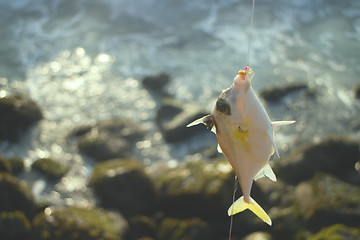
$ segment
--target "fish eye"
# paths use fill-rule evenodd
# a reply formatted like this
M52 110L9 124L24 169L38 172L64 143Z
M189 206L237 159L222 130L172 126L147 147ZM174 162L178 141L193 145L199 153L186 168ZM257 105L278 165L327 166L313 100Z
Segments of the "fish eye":
M216 103L216 110L226 115L231 115L230 105L222 98L218 98L218 99Z

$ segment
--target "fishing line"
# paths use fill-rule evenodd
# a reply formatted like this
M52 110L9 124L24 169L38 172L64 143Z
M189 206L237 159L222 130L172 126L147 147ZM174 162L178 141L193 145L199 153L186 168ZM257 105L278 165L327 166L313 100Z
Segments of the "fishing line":
M235 200L238 183L238 179L236 175L235 177L234 182L234 188L232 202L232 207L233 205ZM229 240L231 240L232 231L233 221L233 209L235 208L232 208L230 219L230 223L229 236Z
M255 0L253 0L252 9L251 15L250 26L248 37L248 49L247 62L247 66L249 66L249 60L250 52L251 44L252 34L253 24L253 20L254 10Z

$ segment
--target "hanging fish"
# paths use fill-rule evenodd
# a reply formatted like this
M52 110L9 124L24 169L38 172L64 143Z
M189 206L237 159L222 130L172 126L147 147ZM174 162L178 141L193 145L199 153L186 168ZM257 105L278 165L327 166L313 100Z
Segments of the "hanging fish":
M255 200L250 197L250 194L253 181L265 176L276 182L276 177L269 164L269 159L274 152L279 156L277 148L274 139L273 128L277 126L291 124L296 121L283 121L271 122L269 117L254 91L251 85L251 80L254 75L254 73L250 67L246 66L245 70L240 70L234 79L233 84L227 89L221 92L211 113L187 125L189 127L202 123L209 129L216 133L218 141L218 151L223 153L235 171L243 194L243 196L233 203L228 210L228 215L230 216L243 211L248 208L265 222L270 225L272 224L271 219Z

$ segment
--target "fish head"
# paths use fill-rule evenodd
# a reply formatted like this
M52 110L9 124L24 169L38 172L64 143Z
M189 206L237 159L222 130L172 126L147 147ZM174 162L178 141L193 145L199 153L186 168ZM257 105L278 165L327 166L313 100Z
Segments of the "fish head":
M246 66L245 70L240 70L234 79L233 83L231 87L227 89L222 91L217 100L215 108L217 112L230 116L233 115L235 116L243 104L243 100L242 100L248 91L251 85L251 80L254 75L254 73L250 67Z

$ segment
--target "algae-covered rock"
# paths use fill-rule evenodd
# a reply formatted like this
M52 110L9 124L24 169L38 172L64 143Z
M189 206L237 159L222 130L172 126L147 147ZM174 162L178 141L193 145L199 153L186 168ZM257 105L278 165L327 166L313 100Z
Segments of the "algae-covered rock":
M265 232L255 232L253 233L252 233L248 235L244 238L242 239L245 240L271 240L273 239L271 235L269 233Z
M18 157L10 157L12 158L8 158L7 160L9 163L11 167L12 173L14 174L18 174L23 171L25 167L22 159Z
M358 228L353 228L340 224L336 224L331 226L324 228L313 236L309 237L308 240L360 240L360 223Z
M161 165L152 169L148 172L155 184L160 196L159 209L171 215L179 217L188 217L197 216L206 219L219 219L219 215L227 218L227 209L231 203L231 198L233 191L233 186L234 176L231 166L223 159L209 163L201 160L196 160L188 161L176 168L167 168Z
M15 211L13 212L1 212L0 215L0 239L5 240L16 240L31 239L31 224L30 222L23 212L19 211Z
M10 162L6 161L8 160L2 157L0 157L0 172L10 173L12 172L12 168Z
M17 141L24 132L32 125L43 118L43 115L41 110L35 102L27 96L22 94L14 94L7 97L0 98L0 139L4 139L12 141Z
M296 196L295 206L298 215L302 217L309 229L317 230L323 227L338 223L341 223L350 226L359 226L360 220L360 187L346 183L330 175L321 173L316 175L309 181L300 183L295 190L295 198Z
M43 213L37 215L33 220L33 224L35 239L40 240L88 240L123 240L128 230L128 223L122 216L114 212L109 212L99 208L90 209L75 207L47 207Z
M114 119L100 122L93 126L84 126L73 130L69 135L70 138L77 138L79 149L87 155L98 160L104 160L116 158L130 157L132 153L132 149L136 142L144 138L145 132L139 125L132 121L118 118L119 119Z
M145 172L143 167L137 160L114 159L103 162L96 165L90 179L89 184L94 190L101 202L103 207L117 209L122 213L126 215L132 215L141 214L150 210L153 206L155 199L155 191L151 180Z
M68 172L69 168L67 165L59 163L51 158L42 158L37 160L32 164L32 168L41 172L50 179L55 180L59 179L65 175Z
M194 104L188 103L183 103L172 98L165 98L162 102L157 114L156 120L159 127L162 132L164 137L166 141L170 142L174 142L183 140L187 138L195 135L202 131L204 131L205 127L200 125L195 127L187 128L186 126L193 121L208 114L199 106Z
M210 239L210 232L206 222L200 219L196 218L182 220L170 218L165 218L161 223L159 228L158 239L161 240L176 240L180 239L187 240L206 240Z
M31 191L25 182L19 180L11 175L4 173L0 173L0 212L4 211L9 212L19 210L24 212L28 218L32 218L38 209Z
M23 159L17 158L19 157L5 158L1 156L0 157L0 172L2 172L16 174L20 173L24 168L24 164L22 160Z
M350 177L357 175L354 165L360 159L359 142L357 139L350 137L345 137L337 136L335 137L330 137L321 142L304 146L297 149L287 157L279 161L274 170L276 172L277 176L287 182L294 183L298 183L301 181L309 179L318 171L326 172L345 180L351 181ZM358 180L354 179L352 180L356 181Z
M264 100L273 102L281 100L283 98L289 94L300 90L307 89L308 87L306 83L302 83L298 82L300 83L293 83L285 86L269 88L262 91L261 91L260 95Z
M151 218L147 216L141 215L137 215L139 216L132 217L129 221L130 225L130 229L131 229L128 236L130 239L144 239L148 238L152 239L156 239L156 222Z

